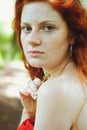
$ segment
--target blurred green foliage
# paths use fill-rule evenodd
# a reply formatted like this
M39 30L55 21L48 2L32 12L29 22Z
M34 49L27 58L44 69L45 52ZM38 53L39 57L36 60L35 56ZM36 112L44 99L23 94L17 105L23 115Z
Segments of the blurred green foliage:
M4 22L0 22L0 63L2 61L17 60L21 60L21 51L19 45L18 46L16 35L14 31L10 31L12 32L8 31L11 29L6 27L6 23Z

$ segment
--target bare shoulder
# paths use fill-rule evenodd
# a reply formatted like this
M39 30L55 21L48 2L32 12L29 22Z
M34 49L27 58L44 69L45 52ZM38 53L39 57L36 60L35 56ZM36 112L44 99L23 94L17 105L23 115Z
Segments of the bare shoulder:
M71 63L69 68L68 69L67 73L64 74L56 78L52 79L51 79L46 82L40 87L37 101L37 105L36 120L35 130L58 130L56 129L63 130L71 130L71 126L73 130L74 130L72 126L77 125L76 127L78 127L78 130L86 130L87 128L87 122L86 124L87 118L87 105L86 100L85 102L86 96L84 90L83 84L81 83L74 65Z
M84 84L84 89L85 93L84 91L85 95L85 99L81 108L80 111L77 122L77 126L79 130L87 130L87 80L86 78L85 81L86 84Z
M36 120L36 124L37 124L39 120L40 122L38 129L39 130L39 126L41 130L49 130L49 126L52 125L51 128L51 130L57 129L64 130L70 130L71 126L72 126L78 117L78 115L80 111L81 107L84 102L85 97L84 94L82 86L77 77L70 76L66 74L62 76L49 80L42 85L39 91L39 93L37 103L37 111ZM36 128L35 130L37 130Z

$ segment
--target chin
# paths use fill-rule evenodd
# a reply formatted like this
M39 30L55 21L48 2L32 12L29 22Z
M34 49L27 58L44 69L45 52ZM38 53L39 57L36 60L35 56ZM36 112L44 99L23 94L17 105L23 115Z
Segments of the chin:
M28 63L33 67L38 68L42 68L42 65L40 63L32 62L34 63L30 62Z
M27 60L32 67L38 68L42 68L44 65L44 61L40 59L32 58L29 59L29 57Z

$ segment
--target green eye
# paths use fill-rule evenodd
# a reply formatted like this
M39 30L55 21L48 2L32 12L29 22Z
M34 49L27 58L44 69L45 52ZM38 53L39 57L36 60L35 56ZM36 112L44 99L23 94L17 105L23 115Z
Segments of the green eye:
M32 31L32 28L30 27L22 27L22 30L27 33Z
M54 27L51 25L45 25L47 26L43 27L43 30L46 31L50 31L54 30Z
M52 26L48 26L47 25L46 30L52 30L54 28Z

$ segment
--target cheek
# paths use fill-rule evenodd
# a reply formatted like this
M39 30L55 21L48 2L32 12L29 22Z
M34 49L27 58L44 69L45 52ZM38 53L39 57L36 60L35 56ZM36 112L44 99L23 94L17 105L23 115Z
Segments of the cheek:
M48 53L52 51L54 51L54 52L59 49L62 45L62 40L55 37L51 37L51 38L48 39L50 40L46 40L45 44L46 42L45 46L46 50L50 51Z
M51 40L47 43L46 48L47 51L49 55L54 56L55 56L55 57L66 53L69 45L68 46L68 42L67 39L57 38L56 39L54 38L56 40ZM52 39L53 39L53 38L52 37ZM51 42L50 43L50 41L51 41Z
M24 44L22 43L24 43L24 39L22 33L20 37L22 46L22 48Z
M24 35L21 34L21 43L24 51L27 47L26 46L26 41Z

